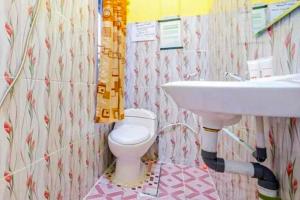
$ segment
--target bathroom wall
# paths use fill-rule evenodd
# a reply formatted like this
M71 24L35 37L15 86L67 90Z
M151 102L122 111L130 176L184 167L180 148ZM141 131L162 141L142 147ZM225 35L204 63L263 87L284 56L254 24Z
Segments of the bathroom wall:
M163 51L159 50L159 35L157 35L157 39L153 41L143 42L132 42L130 37L133 25L129 23L128 27L126 87L126 94L125 95L127 107L145 108L150 110L157 114L159 123L159 129L158 131L160 135L159 152L160 159L166 162L173 162L193 165L200 162L199 147L199 135L194 135L188 128L179 126L167 129L164 131L160 130L170 123L183 122L187 123L194 129L198 131L200 127L198 117L183 109L179 109L173 101L165 95L160 85L169 81L195 79L196 80L207 77L208 73L207 62L208 37L207 30L208 17L205 16L201 17L182 17L183 35L183 49ZM158 150L156 146L149 152L157 156ZM193 77L188 76L193 73Z
M224 71L227 71L239 74L244 78L248 78L248 73L246 61L262 57L273 56L273 66L275 75L280 75L296 73L300 73L300 26L299 22L300 18L300 11L299 9L270 29L261 36L257 38L253 36L251 27L252 23L251 16L251 4L247 0L232 1L218 0L213 7L213 12L210 17L209 36L210 55L209 59L210 73L210 79L217 80L224 80ZM265 118L264 123L268 149L268 160L264 163L272 169L279 179L281 187L281 199L300 199L300 193L297 186L300 179L300 141L300 123L299 119L273 118ZM242 197L239 191L230 189L231 188L239 188L239 185L244 182L245 178L237 176L227 177L220 175L215 175L216 180L220 179L227 183L233 178L230 184L223 184L222 181L216 181L217 186L224 199L238 199L245 196L249 199L255 198L248 195L255 194L255 187L246 186L242 188L247 190L249 194ZM230 139L223 135L221 141L225 141L220 145L220 150L227 159L237 159L251 161L255 161L250 157L249 153L242 150L240 146L229 141ZM235 132L254 146L255 144L255 121L253 117L245 117L240 124L234 127ZM232 10L227 10L229 4Z
M33 30L33 34L29 41L29 45L25 48L25 42L33 17L34 9L38 2L37 0L24 1L20 0L0 1L0 98L11 83L20 66L22 56L25 55L25 65L20 77L16 84L10 92L3 106L0 110L0 199L82 199L110 162L110 154L108 150L106 138L110 127L106 126L95 125L93 121L95 111L96 67L97 0L76 0L72 1L56 0L43 0L37 17L37 23Z
M203 78L209 80L225 80L224 74L226 71L238 74L248 79L247 60L268 56L274 56L274 75L280 75L300 72L300 55L299 51L300 45L300 10L295 12L258 38L253 36L251 28L251 2L247 0L219 0L214 3L211 14L206 16L182 17L184 49L180 50L159 51L159 34L156 41L133 43L130 39L130 32L132 25L129 24L127 78L126 102L128 107L142 107L154 111L158 116L160 129L169 123L182 122L189 124L194 130L199 131L201 122L199 118L187 111L178 108L174 102L164 94L159 85L166 82L180 80L199 80ZM264 124L268 150L268 159L264 164L270 167L275 173L279 179L281 187L280 191L282 199L293 200L300 198L300 193L298 189L298 182L300 178L300 148L300 120L283 118L264 118ZM201 163L200 150L201 143L199 135L195 135L188 129L181 127L159 131L159 145L151 150L151 154L158 155L162 161L194 165ZM244 176L212 173L221 199L257 199L256 180ZM224 134L220 134L219 155L227 159L234 159L246 161L253 161L251 154ZM245 116L238 125L230 128L245 141L255 147L255 117Z

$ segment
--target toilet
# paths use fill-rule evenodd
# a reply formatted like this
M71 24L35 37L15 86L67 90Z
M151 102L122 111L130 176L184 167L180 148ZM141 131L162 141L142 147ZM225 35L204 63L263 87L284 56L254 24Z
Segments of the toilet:
M125 186L133 186L139 184L144 176L144 166L141 160L142 156L147 152L154 142L157 135L156 131L157 127L157 119L156 115L152 112L144 109L126 109L125 112L125 119L121 121L116 123L113 131L109 134L108 139L109 148L116 158L116 164L115 173L113 178L114 182L120 185Z

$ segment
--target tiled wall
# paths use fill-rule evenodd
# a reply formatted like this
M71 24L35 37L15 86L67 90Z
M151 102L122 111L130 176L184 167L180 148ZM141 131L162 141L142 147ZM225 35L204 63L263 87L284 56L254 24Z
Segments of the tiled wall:
M239 74L244 78L248 78L248 73L246 61L262 57L273 56L274 60L273 65L275 75L291 74L300 72L300 11L298 10L280 22L261 36L257 38L253 36L252 32L251 7L250 1L245 0L233 1L217 0L213 9L214 13L210 16L209 37L210 55L209 59L210 73L210 79L217 80L223 80L225 71L227 71ZM300 181L300 123L299 119L271 118L264 118L265 136L267 140L268 154L268 159L264 164L270 167L275 173L279 179L281 187L280 191L282 199L290 199L294 200L300 198L300 192L298 189L298 181ZM220 179L225 181L215 181L223 199L254 199L255 195L255 187L250 187L247 184L247 178L234 175L226 177L219 175L215 175L216 180ZM221 141L223 141L220 147L221 155L228 159L237 159L249 161L254 161L249 154L238 145L231 142L231 139L223 135ZM255 146L255 119L252 117L244 117L240 124L234 127L235 132L239 134L241 138ZM243 191L247 191L246 195Z
M165 95L162 89L160 88L161 84L171 81L193 79L198 80L207 77L208 73L207 62L208 36L207 32L208 28L207 25L208 19L205 15L204 17L188 17L182 18L183 34L183 43L184 49L163 51L159 50L159 35L157 35L157 39L153 41L143 42L132 42L130 37L132 29L132 24L128 25L127 57L126 90L126 107L146 108L157 114L159 121L159 130L160 135L159 152L160 159L166 162L172 162L189 164L193 165L199 162L199 135L195 135L185 127L176 127L167 129L161 131L165 126L171 123L182 122L188 123L193 129L198 130L200 126L198 117L183 109L179 109L173 101ZM155 146L151 152L157 154L157 150ZM190 73L195 76L189 77Z
M72 1L56 0L42 0L37 19L37 23L33 30L33 34L29 41L29 46L25 50L25 42L33 16L33 11L38 1L9 0L0 2L0 98L10 83L14 79L24 53L26 58L24 68L20 78L9 95L0 111L0 177L0 199L82 199L109 163L109 154L106 139L110 127L95 125L93 121L95 110L95 96L96 86L95 77L97 18L97 2L93 0L76 0Z
M224 74L226 71L239 74L248 79L247 60L274 55L274 74L278 75L296 73L300 73L300 55L299 51L300 45L300 11L298 10L258 38L253 36L251 28L251 12L250 0L217 0L213 9L213 13L208 16L182 18L184 49L180 50L159 51L159 34L156 41L133 43L128 37L127 94L126 99L128 107L143 107L156 112L159 117L159 127L161 128L170 123L179 122L188 123L194 130L200 130L200 121L198 117L183 109L179 109L173 101L164 94L159 85L166 82L180 80L198 80L202 78L209 80L225 80ZM270 167L275 173L279 179L281 187L280 191L282 199L295 200L300 198L300 193L298 189L298 183L300 179L300 147L300 119L274 118L265 118L264 122L268 151L268 159L264 164ZM153 148L152 152L158 152L160 159L169 162L181 163L195 165L201 159L199 150L201 144L200 137L193 134L189 129L177 127L160 133L158 149ZM257 199L256 180L244 176L212 173L220 195L221 199ZM254 161L250 153L225 135L221 133L218 148L219 155L227 159L234 159L246 161ZM244 140L255 147L255 117L248 116L243 118L239 124L230 128ZM196 77L189 78L190 74L196 73ZM129 25L129 37L132 25Z

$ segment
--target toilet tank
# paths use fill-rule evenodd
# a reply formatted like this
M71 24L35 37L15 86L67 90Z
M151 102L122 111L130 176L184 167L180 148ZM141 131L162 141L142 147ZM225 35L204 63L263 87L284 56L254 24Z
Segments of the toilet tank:
M156 132L157 126L157 117L153 112L143 109L136 109L130 108L132 109L126 109L125 112L125 119L115 124L115 128L123 124L131 124L144 126L150 130L148 131L155 132Z

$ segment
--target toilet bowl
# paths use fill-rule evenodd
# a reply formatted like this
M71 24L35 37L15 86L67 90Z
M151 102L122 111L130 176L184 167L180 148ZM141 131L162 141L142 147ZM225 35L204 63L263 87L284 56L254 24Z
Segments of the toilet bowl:
M113 131L109 134L108 139L109 148L116 158L116 167L114 177L113 179L115 183L124 186L131 186L139 184L141 180L144 176L144 167L141 161L142 156L147 152L154 142L157 135L156 131L157 127L157 119L155 114L150 111L143 109L126 109L125 112L125 119L121 121L116 123Z

